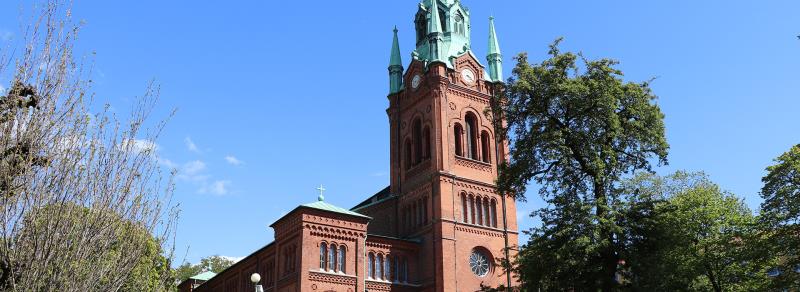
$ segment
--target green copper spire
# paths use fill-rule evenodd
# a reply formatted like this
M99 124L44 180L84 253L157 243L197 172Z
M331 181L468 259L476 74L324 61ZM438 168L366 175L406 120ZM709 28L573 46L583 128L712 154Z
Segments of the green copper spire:
M445 57L443 57L443 37L443 30L441 26L441 20L439 16L438 0L431 0L431 4L429 8L430 15L428 25L428 40L430 52L430 62L438 61L445 62Z
M398 37L397 33L398 31L396 27L393 30L393 41L391 50L390 63L388 68L390 77L390 94L398 93L402 88L402 78L403 70L402 61L400 53Z
M438 33L442 33L441 21L439 15L438 10L439 12L438 5L438 0L431 0L431 4L429 10L430 15L429 19L428 28L428 34Z
M494 17L489 17L489 42L488 49L487 60L489 64L489 76L493 82L503 82L502 69L502 56L500 50L499 44L497 38L494 23Z

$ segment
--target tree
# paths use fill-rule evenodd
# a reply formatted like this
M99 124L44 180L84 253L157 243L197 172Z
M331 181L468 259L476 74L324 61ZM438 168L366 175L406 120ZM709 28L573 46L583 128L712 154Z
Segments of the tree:
M529 64L526 53L516 56L517 63L502 100L503 109L501 113L507 123L506 128L499 132L509 132L510 161L501 165L498 181L498 192L505 194L512 194L521 199L530 180L542 185L539 192L550 206L538 211L543 226L532 230L530 242L520 250L521 262L544 266L540 269L528 266L520 271L522 282L532 286L563 288L554 283L573 283L571 288L591 290L613 290L616 286L615 278L620 254L618 215L613 209L617 194L617 185L622 175L639 170L649 171L651 167L650 159L655 157L660 164L666 164L668 147L664 133L663 116L647 83L627 83L622 80L622 72L614 68L617 62L609 59L588 60L577 54L559 52L558 40L550 46L550 58L538 64ZM582 66L576 64L580 56Z
M156 291L167 289L158 284L169 278L168 260L171 256L171 244L177 210L169 201L172 190L171 175L164 175L158 163L155 141L165 122L148 123L147 119L158 95L158 87L150 85L143 97L135 99L129 119L119 120L106 110L92 111L90 69L86 68L73 57L73 45L80 27L72 22L69 4L55 0L41 4L27 29L20 56L12 56L13 47L0 47L0 55L4 61L0 63L0 72L13 77L7 92L0 92L0 229L0 291L94 291L143 290Z
M650 174L641 174L625 183L625 192L633 195L626 207L628 218L635 218L622 225L627 232L628 247L624 253L627 267L625 277L631 289L645 291L671 291L680 290L703 291L758 291L767 289L767 267L769 263L761 246L764 242L756 228L756 219L740 198L723 190L704 174L679 171L667 177L661 177Z
M764 184L760 194L764 200L761 206L761 214L760 221L765 230L769 235L769 241L772 248L772 252L779 260L775 268L777 273L774 282L777 287L790 290L800 290L800 144L792 147L774 160L775 164L766 168L768 174L761 179Z
M217 255L213 255L213 256L202 258L198 264L192 265L189 262L185 262L175 269L176 280L178 283L182 282L191 277L206 271L210 271L215 273L219 273L236 263L229 258Z

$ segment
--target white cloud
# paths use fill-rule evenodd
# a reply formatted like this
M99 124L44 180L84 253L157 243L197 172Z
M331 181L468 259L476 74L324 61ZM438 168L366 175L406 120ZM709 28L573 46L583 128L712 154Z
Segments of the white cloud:
M222 258L233 261L235 263L240 261L246 257L241 256L243 257L226 256L219 256Z
M387 175L387 173L385 172L375 172L369 175L372 177L382 177Z
M185 139L185 143L187 147L188 150L195 153L201 153L201 152L197 146L191 139L190 137L186 137Z
M159 157L158 160L159 163L164 166L171 169L177 169L178 167L177 163L174 162L168 159Z
M149 140L139 139L123 139L119 146L121 150L126 151L131 151L137 153L150 152L157 151L159 147L155 142Z
M218 180L206 185L199 189L199 193L210 193L216 195L224 195L229 193L228 189L232 181L226 180Z
M6 92L6 88L2 85L0 85L0 94L5 94Z
M244 162L231 155L227 155L229 156L225 156L225 159L229 164L238 166L239 165L244 164Z
M5 41L10 41L12 38L13 40L14 33L8 30L2 29L0 29L0 40Z

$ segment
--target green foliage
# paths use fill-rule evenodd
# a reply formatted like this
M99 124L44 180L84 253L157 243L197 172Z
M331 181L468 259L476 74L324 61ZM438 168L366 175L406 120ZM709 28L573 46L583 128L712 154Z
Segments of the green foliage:
M761 206L761 218L760 222L768 235L772 253L779 259L776 268L780 273L774 281L777 288L800 290L800 144L793 146L790 150L776 158L774 165L767 167L767 175L762 178L764 185L761 191L761 195L764 200Z
M185 262L175 269L175 277L178 283L182 282L191 277L206 271L210 271L215 273L219 273L236 263L228 258L217 255L214 255L201 259L198 264L193 265L187 262Z
M667 177L660 177L649 174L642 174L625 183L626 192L633 194L627 204L628 218L638 218L626 224L628 242L626 252L626 281L633 290L658 291L690 290L695 291L752 291L765 289L768 282L766 271L769 263L761 246L764 242L755 228L755 218L739 197L722 190L702 173L688 173L679 171Z
M41 241L42 236L46 236L40 230L56 228L61 231L59 240L70 242L81 242L87 234L73 232L76 227L85 224L87 216L101 216L105 218L105 226L95 226L98 233L109 232L114 232L109 245L94 251L104 262L134 261L120 265L131 269L113 272L125 274L122 282L117 282L117 277L103 277L95 280L97 290L104 290L109 289L119 291L160 291L173 290L169 268L171 262L164 256L160 243L142 227L122 219L112 212L93 209L71 203L64 203L56 205L48 205L28 213L18 241L30 244ZM82 260L78 256L75 260L65 264L75 278L87 277L87 273L80 272L91 270L93 263ZM71 249L50 251L56 254L78 252L77 246L73 245ZM52 266L47 274L60 274L65 267L57 266ZM135 249L130 248L133 244L140 247ZM139 253L132 256L130 252Z
M664 133L663 116L647 83L632 83L621 80L622 72L614 67L618 62L609 59L587 60L579 54L559 52L557 40L549 49L550 58L538 64L529 64L526 53L519 55L504 97L499 104L504 104L501 114L507 122L507 129L500 129L499 133L510 132L511 161L500 166L498 188L501 193L513 194L522 199L528 183L532 180L541 186L540 193L549 206L537 212L543 226L531 230L531 241L520 251L522 282L548 289L612 290L616 285L615 277L621 248L619 223L621 215L617 209L617 184L623 175L638 170L650 170L652 157L665 165L668 147Z

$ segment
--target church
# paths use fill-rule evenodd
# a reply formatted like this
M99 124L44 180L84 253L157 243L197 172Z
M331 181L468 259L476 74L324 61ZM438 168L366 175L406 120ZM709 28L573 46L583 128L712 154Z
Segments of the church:
M487 112L495 92L502 87L502 59L492 17L488 20L489 30L487 55L483 61L471 51L470 12L459 0L422 0L414 19L416 48L406 69L402 63L396 27L394 32L389 65L388 109L390 149L390 184L350 209L327 203L321 193L317 201L300 205L270 225L274 230L274 240L217 275L202 274L181 283L179 291L254 291L251 274L260 273L260 284L265 292L304 291L477 291L482 286L517 286L517 280L500 266L502 260L514 257L518 241L515 200L496 193L497 162L507 159L507 143L495 140L491 117Z

